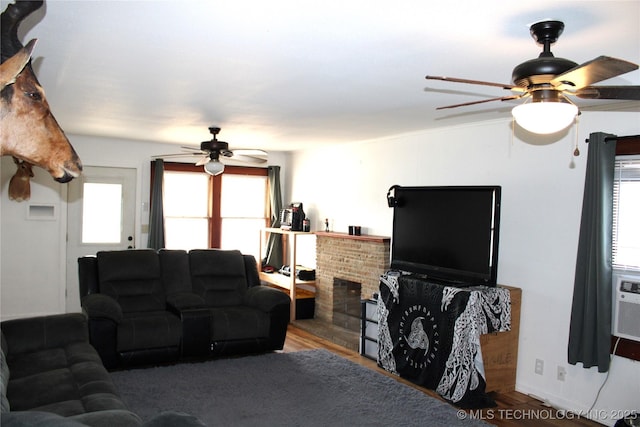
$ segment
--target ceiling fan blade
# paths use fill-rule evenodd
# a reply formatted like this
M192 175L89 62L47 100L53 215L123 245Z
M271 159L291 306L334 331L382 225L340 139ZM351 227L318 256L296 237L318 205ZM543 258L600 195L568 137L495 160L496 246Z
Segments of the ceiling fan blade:
M562 89L580 89L595 83L638 69L638 65L624 60L606 56L601 56L584 63L564 73L557 76L551 80L551 84Z
M181 146L179 147L183 150L194 151L200 153L202 153L202 151L200 147L185 146Z
M631 100L640 100L640 86L587 86L573 93L569 93L583 99L608 99Z
M522 93L522 95L518 95L503 97L494 98L486 99L478 101L474 101L458 104L440 107L436 108L436 110L446 109L472 105L489 102L496 101L505 101L510 100L519 99L527 95Z
M428 75L424 78L432 80L438 80L450 82L462 83L498 87L503 89L517 91L522 92L526 90L521 87L508 84L497 83L466 79L456 78L441 76L432 76Z
M195 166L201 166L209 162L210 161L210 157L209 156L205 156L203 157L195 163Z
M236 159L244 162L260 164L266 162L268 157L268 153L266 151L258 149L237 149L233 151L234 153L234 159Z
M193 157L198 156L202 154L201 152L195 153L174 153L155 155L151 157L154 159L167 158L188 157Z
M261 164L267 162L267 158L265 157L260 157L252 155L238 154L234 151L234 154L232 158L234 160L249 163L257 164Z
M243 148L239 149L235 149L232 151L236 154L241 155L251 156L264 157L268 156L268 153L266 151L258 149L246 149Z

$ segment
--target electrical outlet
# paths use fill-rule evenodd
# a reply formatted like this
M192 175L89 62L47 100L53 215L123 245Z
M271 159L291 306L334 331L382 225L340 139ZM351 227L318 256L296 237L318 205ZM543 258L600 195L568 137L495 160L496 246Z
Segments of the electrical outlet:
M557 369L557 380L561 381L565 381L567 373L565 367L561 366L558 366Z
M536 359L535 362L535 373L539 375L543 375L544 365L544 361L540 359Z

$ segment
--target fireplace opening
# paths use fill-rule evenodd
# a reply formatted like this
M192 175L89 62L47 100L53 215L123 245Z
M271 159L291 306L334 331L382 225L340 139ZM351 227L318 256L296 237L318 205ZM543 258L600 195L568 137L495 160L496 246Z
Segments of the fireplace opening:
M360 332L360 316L361 284L356 282L338 278L333 278L333 324L348 330Z

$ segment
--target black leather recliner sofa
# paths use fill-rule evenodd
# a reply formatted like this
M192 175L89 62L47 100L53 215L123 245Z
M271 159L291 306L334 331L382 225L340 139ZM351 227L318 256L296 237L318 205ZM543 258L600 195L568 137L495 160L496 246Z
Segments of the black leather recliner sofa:
M141 249L137 250L99 252L95 257L81 257L78 261L81 304L88 317L90 341L100 355L105 366L110 369L133 365L171 362L186 359L200 359L224 355L267 352L283 348L289 319L290 298L278 290L260 285L255 258L237 251L209 249L187 251Z

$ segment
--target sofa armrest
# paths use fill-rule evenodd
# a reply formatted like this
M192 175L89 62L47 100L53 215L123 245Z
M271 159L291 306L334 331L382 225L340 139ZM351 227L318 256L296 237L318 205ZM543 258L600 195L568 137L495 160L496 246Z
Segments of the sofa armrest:
M122 309L116 300L104 294L90 294L82 298L81 303L83 309L90 319L99 318L105 318L113 321L116 323L120 323L123 317Z
M259 309L265 312L272 312L276 307L285 305L289 308L290 304L290 299L288 295L281 291L267 286L257 286L248 289L245 294L244 299L245 304Z
M86 256L78 258L78 276L79 282L80 298L93 293L99 293L99 289L97 267L97 258L94 256Z
M196 294L184 292L169 294L166 298L168 306L170 310L178 313L183 310L189 309L206 308L207 306L205 300L200 296Z
M89 340L86 316L81 313L69 313L65 314L52 315L10 320L2 322L1 326L7 345L9 354L19 354L66 346L67 344Z

